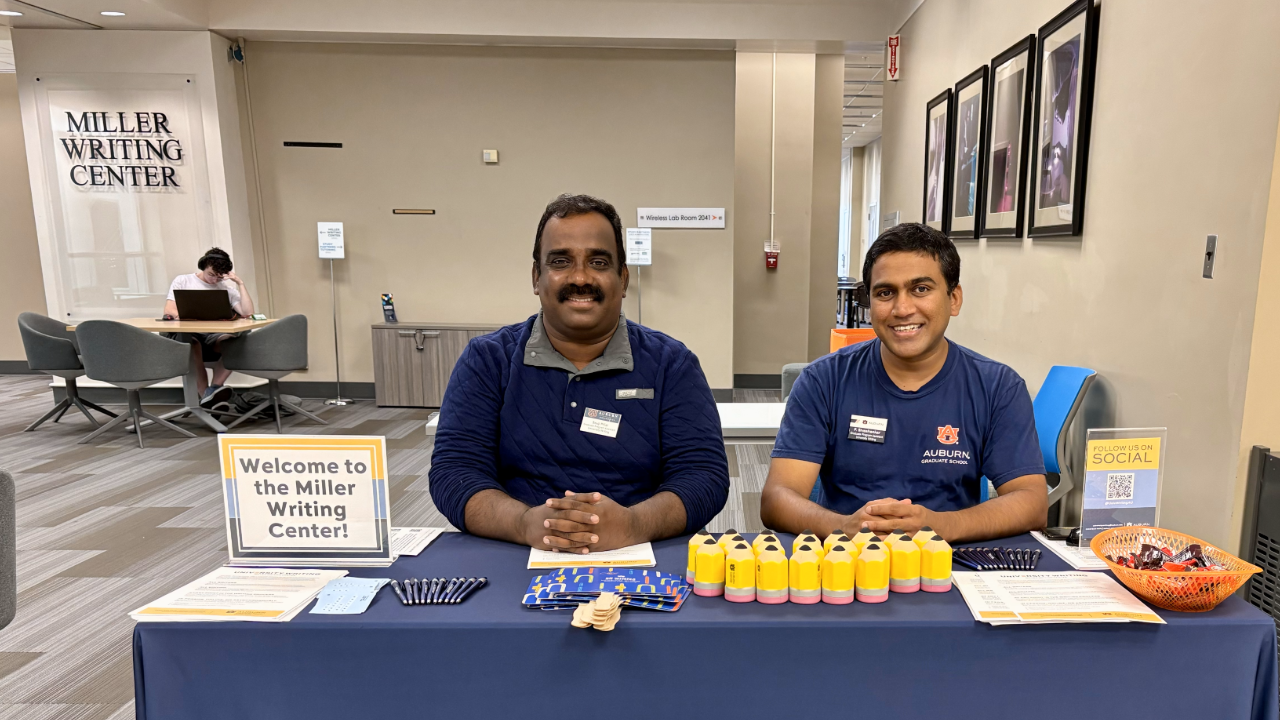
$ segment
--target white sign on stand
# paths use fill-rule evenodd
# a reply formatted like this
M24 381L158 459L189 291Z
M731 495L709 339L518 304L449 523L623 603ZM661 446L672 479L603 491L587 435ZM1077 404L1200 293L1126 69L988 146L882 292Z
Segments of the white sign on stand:
M344 235L342 222L318 222L319 258L324 259L344 259Z
M638 224L640 228L675 228L698 229L725 229L725 208L637 208Z
M626 242L627 264L635 266L647 266L652 265L652 230L648 228L626 228Z

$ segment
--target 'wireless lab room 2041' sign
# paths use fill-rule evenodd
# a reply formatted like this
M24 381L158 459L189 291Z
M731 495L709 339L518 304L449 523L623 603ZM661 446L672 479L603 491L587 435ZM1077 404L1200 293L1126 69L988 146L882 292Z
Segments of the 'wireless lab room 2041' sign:
M383 566L392 563L387 486L385 441L383 437L239 435L219 435L223 476L230 565Z
M638 208L637 213L638 219L637 226L642 228L725 229L725 208Z

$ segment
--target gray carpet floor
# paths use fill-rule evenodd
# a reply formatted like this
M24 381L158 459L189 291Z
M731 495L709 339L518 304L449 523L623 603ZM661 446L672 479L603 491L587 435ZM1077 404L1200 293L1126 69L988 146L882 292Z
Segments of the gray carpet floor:
M190 440L164 429L144 428L145 449L139 449L131 433L111 432L84 446L76 443L92 429L82 415L69 413L57 424L47 423L31 434L22 431L53 404L47 377L0 375L0 466L13 472L17 486L18 614L13 624L0 632L0 720L121 720L134 717L131 645L133 622L126 613L220 566L227 559L215 434L184 421L198 436ZM294 418L286 419L286 433L385 435L390 459L392 518L395 526L448 526L430 500L427 483L432 441L422 432L429 410L378 408L370 400L339 408L308 399L303 406L331 423L325 427ZM759 495L767 471L770 443L727 444L731 482L730 500L709 529L759 531ZM737 402L778 402L779 391L741 389L734 394ZM242 426L245 432L274 432L274 425L264 422Z

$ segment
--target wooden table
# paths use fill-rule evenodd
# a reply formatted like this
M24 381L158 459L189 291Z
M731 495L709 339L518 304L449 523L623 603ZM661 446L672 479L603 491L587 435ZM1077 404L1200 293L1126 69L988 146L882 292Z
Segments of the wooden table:
M233 334L261 328L273 323L273 319L256 320L246 319L222 321L162 320L151 318L130 318L116 321L150 332L162 333L167 332L205 333L214 334ZM190 415L198 419L216 432L225 432L227 428L199 404L201 399L197 387L197 376L198 368L195 357L190 355L188 372L182 377L183 384L184 408L161 416L165 420L176 417ZM74 331L75 325L68 325L68 330Z

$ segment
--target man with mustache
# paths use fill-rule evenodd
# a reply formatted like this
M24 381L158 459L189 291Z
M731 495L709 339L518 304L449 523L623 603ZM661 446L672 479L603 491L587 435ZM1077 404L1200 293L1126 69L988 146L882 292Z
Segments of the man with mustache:
M685 533L701 528L724 507L729 487L727 461L715 401L695 355L675 339L626 320L621 311L629 280L620 218L611 204L586 195L562 195L547 206L534 239L532 287L543 308L537 316L471 341L454 370L443 398L429 478L432 500L453 525L466 532L548 550L579 553L608 550Z

